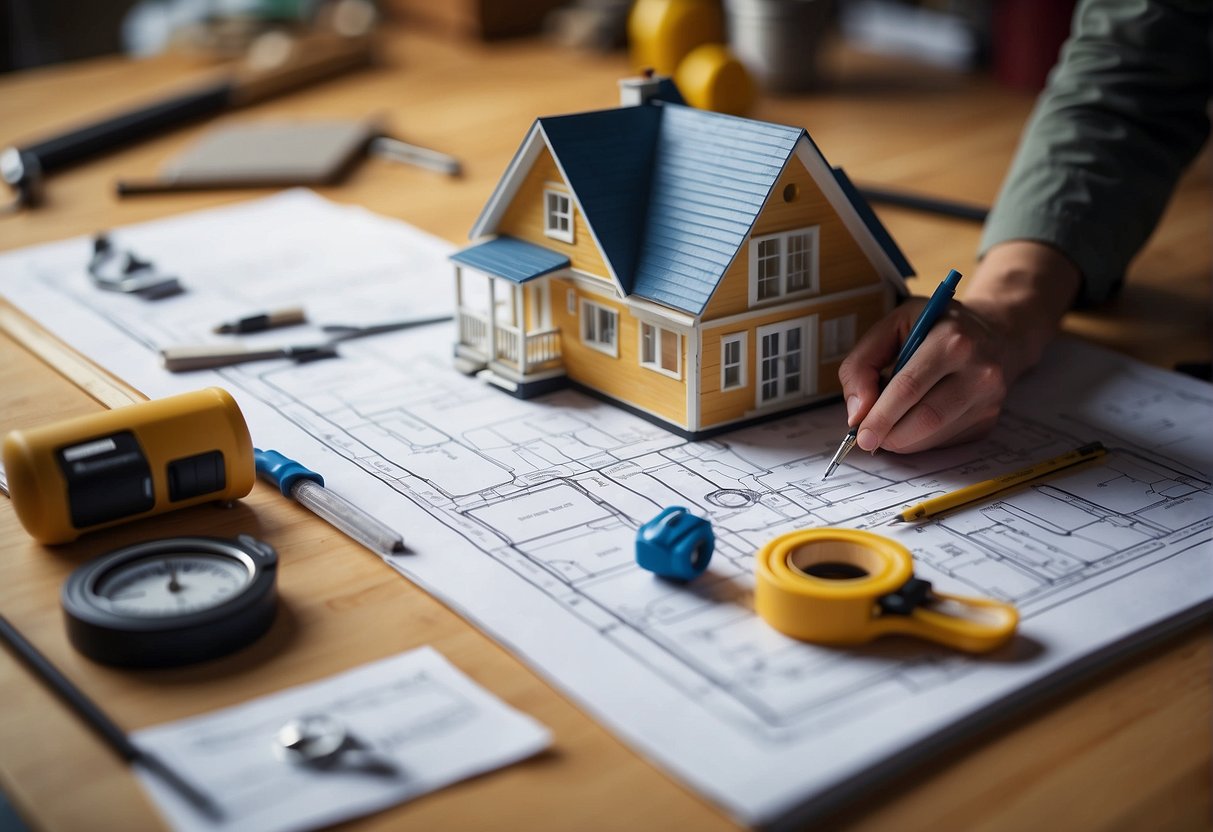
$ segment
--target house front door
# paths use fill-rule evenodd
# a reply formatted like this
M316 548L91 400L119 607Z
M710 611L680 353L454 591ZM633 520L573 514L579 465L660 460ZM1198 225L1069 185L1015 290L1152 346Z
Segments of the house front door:
M757 408L767 407L816 394L816 366L817 316L810 316L759 327L757 331Z

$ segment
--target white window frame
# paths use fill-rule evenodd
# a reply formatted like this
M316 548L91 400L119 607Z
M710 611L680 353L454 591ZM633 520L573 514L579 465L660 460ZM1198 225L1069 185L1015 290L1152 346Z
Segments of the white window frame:
M792 298L811 296L819 293L819 256L820 230L818 225L752 237L749 246L749 300L751 306L779 302ZM793 291L788 290L789 265L794 255L801 252L789 252L789 240L802 237L807 238L808 248L805 254L809 260L804 266L807 273L807 287ZM763 262L769 262L774 255L777 272L774 276L775 294L759 299L759 270ZM760 258L759 253L765 243L774 243L778 251L773 255L767 253Z
M571 195L567 191L552 187L545 187L543 193L544 232L547 237L568 243L574 243L574 209ZM564 219L568 227L561 229L559 220ZM564 204L567 211L560 210L559 202Z
M638 357L640 366L675 379L681 379L682 355L682 338L680 332L641 319L638 329ZM670 370L662 365L661 360L663 353L663 342L666 337L676 338L675 357L676 370ZM645 359L645 340L646 330L653 332L653 360L649 361Z
M748 339L746 332L724 334L720 339L720 363L721 367L720 388L721 392L745 388L747 384L747 366L746 355ZM735 363L726 361L727 345L738 344L738 357ZM731 367L738 367L738 382L732 385L727 384L727 370Z
M618 358L619 328L619 315L618 311L586 299L581 299L581 325L579 329L581 341L585 346ZM609 343L601 339L599 329L600 323L599 312L609 315L612 321L611 330L611 338Z
M857 332L858 316L855 312L826 319L821 323L822 361L831 361L840 360L848 354L857 341Z

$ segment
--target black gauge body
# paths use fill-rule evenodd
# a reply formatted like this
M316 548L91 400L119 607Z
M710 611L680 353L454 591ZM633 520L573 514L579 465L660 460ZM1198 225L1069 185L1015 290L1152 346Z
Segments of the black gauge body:
M241 534L238 538L194 537L168 538L127 546L83 565L66 580L61 596L69 639L81 653L101 663L126 667L170 667L223 656L253 642L271 627L277 608L276 580L278 557L273 547L250 536Z

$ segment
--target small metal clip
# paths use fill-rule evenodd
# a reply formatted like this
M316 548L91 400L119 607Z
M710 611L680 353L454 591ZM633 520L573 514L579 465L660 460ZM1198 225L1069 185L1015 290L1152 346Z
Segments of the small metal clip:
M93 253L87 268L95 284L102 289L136 295L148 300L157 300L182 293L184 289L176 277L165 277L159 273L151 262L139 258L129 251L121 252L116 249L106 233L98 233L94 239Z

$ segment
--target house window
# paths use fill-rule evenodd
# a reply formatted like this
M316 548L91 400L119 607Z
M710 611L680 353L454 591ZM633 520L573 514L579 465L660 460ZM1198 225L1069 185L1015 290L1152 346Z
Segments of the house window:
M595 349L617 357L618 353L617 335L618 331L618 316L617 312L587 300L582 300L582 341Z
M641 343L640 348L640 362L642 366L659 371L677 378L681 377L681 337L677 332L642 321L640 328Z
M721 340L721 390L729 390L746 386L745 364L746 338L746 333L736 333L723 336Z
M545 205L545 235L555 239L570 243L574 242L572 206L569 194L551 189L545 189L544 193Z
M837 360L843 358L849 352L856 342L857 314L850 314L827 320L822 323L822 352L823 360Z
M811 227L752 238L750 248L750 303L765 302L791 296L811 294L818 291L818 227Z

